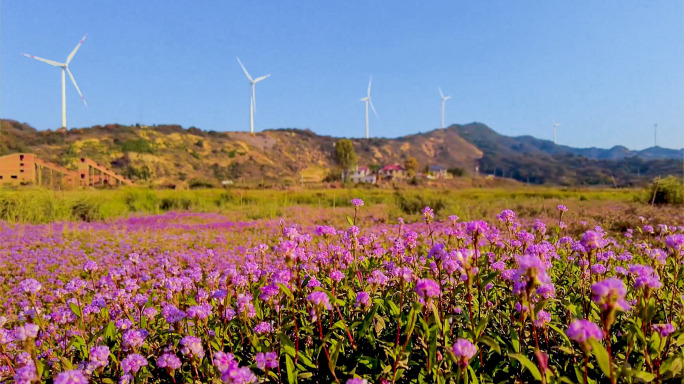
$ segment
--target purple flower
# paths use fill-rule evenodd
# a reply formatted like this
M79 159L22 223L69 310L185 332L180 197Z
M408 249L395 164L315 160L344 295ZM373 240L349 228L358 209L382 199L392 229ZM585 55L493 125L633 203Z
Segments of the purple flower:
M139 330L129 330L124 333L122 337L124 347L136 349L143 345L145 339L149 334L149 332L143 329Z
M503 210L500 214L496 216L499 221L506 223L510 223L516 220L516 216L515 212L509 209L505 209L507 210Z
M364 291L361 291L357 293L356 298L356 307L364 307L364 308L370 305L370 297L368 293Z
M233 384L247 384L256 382L257 378L248 367L238 367L236 363L235 366L228 369L222 373L221 378L224 383Z
M676 235L671 235L667 236L665 242L668 247L674 250L679 251L683 249L684 247L684 235L678 234Z
M551 321L551 315L547 312L543 310L539 310L541 311L538 311L536 316L535 325L537 327L542 327L547 323Z
M614 277L595 283L591 286L592 294L592 300L605 310L611 310L614 308L620 311L628 311L631 307L625 299L625 296L627 292L626 288L622 280L618 278Z
M255 357L255 361L258 368L262 370L269 369L273 369L278 367L278 360L276 352L268 352L266 353L258 353Z
M433 218L434 220L434 213L433 209L428 206L426 206L422 211L422 213L426 222L430 222Z
M148 366L148 362L146 358L139 354L134 353L125 357L121 362L121 367L124 373L129 373L134 374L138 372L142 366Z
M225 353L221 351L214 353L213 361L213 365L217 367L218 371L222 373L232 368L237 368L238 365L233 354L229 353Z
M665 323L667 324L656 324L652 325L652 329L656 332L659 332L662 337L666 337L674 332L675 330L674 326L670 323Z
M36 294L41 290L42 286L37 280L31 278L27 279L26 279L19 283L19 289L23 292L29 294L35 295Z
M351 200L351 204L356 208L363 206L364 206L364 201L360 199L356 198Z
M344 277L344 274L338 270L334 270L330 273L330 277L333 281L337 282L341 281Z
M259 296L260 299L266 301L270 300L273 296L277 295L279 291L279 286L276 284L272 284L261 287L261 292L262 292Z
M576 341L581 344L585 343L590 339L594 339L599 340L603 339L603 333L599 326L592 322L588 320L582 319L575 319L570 325L566 333L569 338Z
M202 341L200 338L193 336L186 336L181 339L180 343L182 346L180 350L183 355L189 355L193 357L196 357L201 360L204 356L204 351L202 345Z
M173 371L180 368L182 364L181 360L174 354L170 353L166 353L162 355L157 359L157 366L160 368L164 368L170 371Z
M473 343L468 340L463 338L458 338L452 347L452 351L455 356L458 360L460 365L463 367L467 366L469 361L477 352L477 347Z
M332 305L330 304L328 296L325 292L319 291L314 291L307 296L307 300L313 304L319 310L323 308L330 310L332 309Z
M107 346L96 346L90 349L90 356L89 361L97 367L103 368L107 366L109 358L110 351Z
M607 244L603 238L603 234L595 231L586 231L581 238L581 243L585 248L590 249L595 249L604 247Z
M83 374L80 370L72 370L68 371L65 371L58 374L53 383L56 384L75 384L88 383L88 380Z
M438 283L430 279L419 279L416 284L415 291L421 298L426 299L437 297L440 295L441 291Z
M258 334L267 333L271 332L272 328L270 323L266 322L261 322L254 327L254 332Z
M351 378L347 380L345 384L368 384L368 380L359 378Z
M558 205L557 208L558 211L563 212L567 212L568 210L568 208L564 205Z
M35 366L32 361L31 363L23 366L15 370L14 379L15 383L20 384L30 384L38 379Z

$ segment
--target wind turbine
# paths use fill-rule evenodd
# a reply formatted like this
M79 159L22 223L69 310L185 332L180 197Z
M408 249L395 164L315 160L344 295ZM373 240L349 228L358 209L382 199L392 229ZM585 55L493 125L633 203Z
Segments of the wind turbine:
M66 62L62 63L38 57L24 53L22 55L45 63L54 66L60 67L62 70L62 129L66 131L66 102L65 87L66 89L65 75L67 72L71 80L78 93L87 108L87 103L75 80L75 79L68 66L79 48L80 48L87 36L87 33L79 42L67 58Z
M438 87L440 95L442 99L441 106L442 129L444 128L445 122L445 101L451 98L451 96L444 96L440 87Z
M269 77L270 74L265 75L255 79L252 78L244 66L241 62L239 58L236 59L242 68L247 78L250 82L251 89L250 112L250 132L254 134L254 113L256 112L255 89L255 84Z
M654 147L657 147L657 128L658 124L657 123L653 125L654 129Z
M365 107L366 111L365 115L366 129L366 139L369 139L369 108L368 110L369 104L372 109L377 119L377 113L373 105L371 98L370 91L371 93L371 89L372 75L369 80L369 83L367 92L367 96L359 100L365 102Z
M557 142L556 137L557 139L557 128L562 125L561 124L556 122L555 123L555 119L553 122L554 130L554 144L558 143Z

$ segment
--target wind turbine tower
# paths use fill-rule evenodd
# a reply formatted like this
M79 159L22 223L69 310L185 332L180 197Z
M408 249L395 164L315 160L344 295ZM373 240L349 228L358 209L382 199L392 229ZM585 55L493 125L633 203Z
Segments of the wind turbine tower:
M87 108L87 103L82 93L77 84L75 79L68 66L76 53L83 43L87 36L86 34L69 55L64 63L59 62L38 57L24 53L22 55L45 63L54 66L62 68L62 77L61 75L62 83L62 129L66 132L66 90L65 92L66 84L65 77L67 73L78 93Z
M557 142L557 128L562 125L561 124L556 122L555 123L555 119L553 122L554 130L554 137L553 141L555 145Z
M442 130L445 126L445 101L451 98L451 96L444 96L443 92L442 92L441 88L438 87L439 92L442 100L441 103L441 123Z
M367 92L367 96L359 100L365 102L365 115L366 139L369 139L369 104L371 108L377 119L377 113L373 105L370 92L371 92L371 89L372 75L369 80L369 83Z
M657 123L653 125L654 129L654 147L657 147L657 128L658 124Z
M254 134L254 113L256 112L255 89L255 84L271 76L268 74L255 79L252 78L244 66L238 57L237 60L245 74L247 78L250 82L251 91L250 106L250 133Z

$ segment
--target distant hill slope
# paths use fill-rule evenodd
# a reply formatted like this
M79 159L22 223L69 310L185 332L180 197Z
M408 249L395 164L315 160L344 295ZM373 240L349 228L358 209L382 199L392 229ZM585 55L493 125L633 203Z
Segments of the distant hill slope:
M484 152L479 164L481 172L513 178L522 181L541 184L548 183L568 185L601 184L631 185L650 180L657 176L675 175L681 177L682 171L681 150L664 149L659 147L646 149L642 151L631 151L625 147L617 146L610 149L586 148L575 148L557 145L550 141L538 139L530 136L512 137L500 135L484 124L475 123L466 125L454 125L449 128Z
M155 184L175 184L192 180L213 183L228 180L298 182L301 176L311 180L320 180L336 166L333 156L335 137L318 135L308 130L292 129L269 130L257 133L204 131L193 127L185 129L177 125L129 126L114 124L71 130L66 134L49 131L38 131L26 124L5 120L3 124L2 141L3 152L34 152L44 159L67 166L80 157L89 157L134 180L141 181L149 180ZM508 137L499 134L484 124L472 123L396 138L352 139L360 164L380 166L401 161L414 156L421 166L440 165L449 168L461 168L472 174L478 166L481 174L493 174L532 183L577 184L630 184L660 175L681 174L681 161L674 159L679 151L656 148L633 152L623 147L608 149L579 149L555 145L551 142L530 137Z

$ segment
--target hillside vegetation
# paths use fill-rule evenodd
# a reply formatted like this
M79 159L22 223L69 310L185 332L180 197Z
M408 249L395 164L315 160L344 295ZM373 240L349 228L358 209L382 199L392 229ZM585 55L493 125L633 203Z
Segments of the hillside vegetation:
M289 129L269 130L257 133L204 131L193 127L185 129L177 125L131 126L115 124L70 130L65 134L49 131L38 131L29 125L7 120L3 122L2 153L32 152L49 161L68 166L79 157L90 157L140 184L202 186L215 186L228 179L235 185L242 183L276 183L280 185L292 185L301 181L320 182L338 167L334 158L334 144L339 138L318 135L309 130ZM483 124L474 123L395 138L352 139L359 163L373 168L393 163L402 163L409 158L414 157L420 166L436 165L459 170L472 176L494 175L534 184L630 186L647 182L658 176L681 175L681 160L672 158L678 153L673 150L637 152L625 152L628 156L613 156L606 150L569 148L555 145L551 142L527 137L509 137L501 135Z

